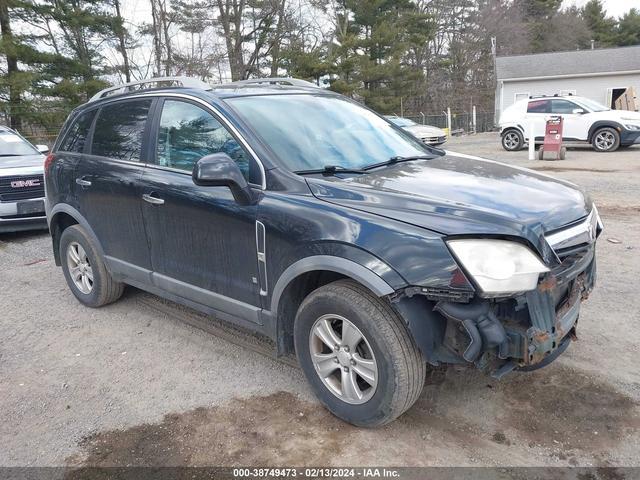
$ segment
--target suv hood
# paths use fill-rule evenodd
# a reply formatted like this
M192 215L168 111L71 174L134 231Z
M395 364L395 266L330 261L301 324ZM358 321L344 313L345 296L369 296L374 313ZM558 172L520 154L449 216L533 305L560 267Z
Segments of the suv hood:
M415 135L422 136L431 136L435 137L444 136L447 134L441 129L436 127L425 125L412 125L407 127L403 127L403 129Z
M618 121L623 124L627 123L640 124L640 112L631 111L625 110L607 110L609 111L598 112L594 112L589 115L593 115L594 120L607 119L614 120Z
M525 237L540 249L543 234L566 225L588 215L591 209L591 202L586 194L573 184L529 170L452 152L434 159L405 162L378 169L367 174L345 178L331 177L306 177L313 195L322 200L395 219L447 235L492 235Z
M0 156L0 175L9 174L3 170L7 169L18 169L26 167L37 167L44 168L44 156L40 154L36 154L32 155L8 156ZM29 168L29 173L33 172L33 168ZM18 175L20 172L17 172Z

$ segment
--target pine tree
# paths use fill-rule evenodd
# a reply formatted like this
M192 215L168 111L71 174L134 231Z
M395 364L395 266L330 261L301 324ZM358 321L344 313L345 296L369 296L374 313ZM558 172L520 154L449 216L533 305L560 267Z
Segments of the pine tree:
M598 47L606 47L616 45L616 20L607 16L601 0L591 0L582 8L582 15L593 35L593 39Z

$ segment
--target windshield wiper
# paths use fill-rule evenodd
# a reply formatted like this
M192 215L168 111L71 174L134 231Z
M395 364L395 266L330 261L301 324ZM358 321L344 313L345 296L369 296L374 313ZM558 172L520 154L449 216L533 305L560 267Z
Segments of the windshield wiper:
M417 155L415 156L395 156L386 161L373 164L363 167L363 170L369 170L384 166L391 165L402 162L418 160L430 160L436 157L429 155Z
M0 152L0 157L7 157L20 156L22 155L16 154L1 154Z
M327 165L320 169L316 169L304 170L295 171L294 173L301 175L313 174L334 175L338 173L364 174L369 174L365 170L348 168L343 167L335 165Z

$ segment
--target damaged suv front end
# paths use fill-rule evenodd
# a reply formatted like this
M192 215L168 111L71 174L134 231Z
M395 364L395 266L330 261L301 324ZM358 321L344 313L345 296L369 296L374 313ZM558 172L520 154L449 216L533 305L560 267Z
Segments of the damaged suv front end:
M582 301L587 299L594 286L596 275L595 245L603 227L597 208L593 205L587 217L544 235L542 257L520 241L485 238L450 238L445 241L458 265L476 289L475 294L460 295L456 298L446 299L447 292L440 292L441 299L428 289L413 288L406 291L395 301L401 311L410 318L416 310L402 305L403 299L412 297L416 294L426 297L432 302L431 309L441 317L429 315L431 337L435 332L438 339L431 348L426 348L428 361L436 366L442 363L471 363L497 379L514 370L534 370L548 365L566 350L572 340L577 340L577 327Z

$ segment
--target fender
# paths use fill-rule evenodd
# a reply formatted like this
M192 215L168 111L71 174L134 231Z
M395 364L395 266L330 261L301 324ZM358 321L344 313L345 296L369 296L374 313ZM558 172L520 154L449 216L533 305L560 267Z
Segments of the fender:
M366 287L379 297L392 294L395 290L384 280L371 270L353 261L340 257L325 255L316 255L301 259L289 266L280 276L274 288L271 300L270 310L272 314L277 314L279 302L283 292L289 283L300 275L311 271L322 270L332 271L349 277L357 281Z
M60 265L60 261L58 249L54 239L55 232L51 228L54 223L56 215L60 213L65 213L72 217L77 223L83 227L98 249L100 254L104 259L104 251L102 246L95 233L88 222L78 210L69 204L63 203L58 203L48 212L47 219L54 244L54 257L56 260L56 265Z
M508 122L510 123L505 123L500 125L500 135L502 135L508 130L512 129L519 130L524 136L525 134L525 130L523 126L519 124Z
M613 120L600 120L593 123L589 129L587 141L591 142L593 136L596 130L603 127L610 127L616 129L620 134L624 129L623 125Z

